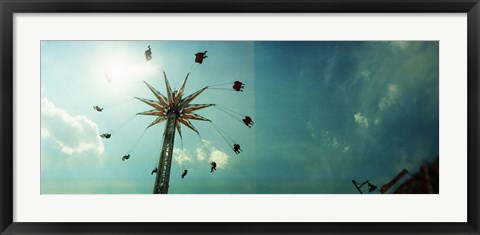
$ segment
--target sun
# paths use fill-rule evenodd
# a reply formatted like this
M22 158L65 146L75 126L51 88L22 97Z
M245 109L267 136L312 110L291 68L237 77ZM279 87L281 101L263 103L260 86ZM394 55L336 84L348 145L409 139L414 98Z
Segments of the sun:
M132 62L134 61L129 61L128 57L125 55L115 55L110 58L106 60L106 65L104 66L104 70L105 78L106 78L108 82L120 82L125 81L131 78L132 72L131 73Z
M105 79L109 82L116 83L120 83L136 81L140 78L145 77L151 75L160 69L152 63L140 63L135 60L133 56L129 56L126 54L116 54L118 55L113 55L108 59L106 59L106 63L102 66L104 69L104 73Z

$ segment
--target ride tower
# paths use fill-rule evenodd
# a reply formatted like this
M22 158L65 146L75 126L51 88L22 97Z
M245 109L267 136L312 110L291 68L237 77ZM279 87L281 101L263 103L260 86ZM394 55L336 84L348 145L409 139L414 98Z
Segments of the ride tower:
M136 114L139 115L146 115L157 116L157 119L150 124L147 128L159 123L166 122L163 137L162 151L161 151L157 169L157 173L153 191L154 194L168 194L170 172L176 130L182 139L181 125L182 124L199 134L197 130L189 120L212 121L192 112L215 105L213 104L189 104L208 87L203 88L184 98L182 98L189 73L187 75L178 91L172 91L168 80L165 71L163 71L164 79L166 88L167 96L162 94L152 86L146 82L145 83L157 99L158 100L152 100L135 97L137 99L153 107L154 109Z
M157 169L157 176L155 181L153 193L156 194L167 194L168 192L170 172L172 156L173 149L175 137L175 124L178 117L176 113L172 111L172 113L167 114L167 121L165 127L164 135L164 139L160 156L160 158Z

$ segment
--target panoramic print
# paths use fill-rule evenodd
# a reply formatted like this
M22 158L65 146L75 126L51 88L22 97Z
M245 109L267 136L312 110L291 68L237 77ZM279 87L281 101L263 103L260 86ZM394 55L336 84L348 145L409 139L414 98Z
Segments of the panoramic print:
M439 41L41 41L41 179L41 194L439 194Z

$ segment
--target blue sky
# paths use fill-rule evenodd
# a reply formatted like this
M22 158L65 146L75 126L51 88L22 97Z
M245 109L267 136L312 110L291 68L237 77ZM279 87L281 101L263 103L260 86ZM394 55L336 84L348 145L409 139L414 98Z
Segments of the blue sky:
M149 173L158 163L164 123L143 130L156 118L134 115L152 108L132 97L155 99L143 81L147 82L165 95L165 88L161 71L165 70L172 87L178 89L186 74L191 71L185 93L190 94L208 85L229 84L211 87L228 89L208 89L191 103L214 103L233 111L228 114L215 106L195 112L214 122L228 137L242 146L242 152L237 156L227 142L209 122L191 121L199 131L198 135L184 126L182 130L183 138L176 137L171 173L169 193L190 194L244 193L303 194L342 194L357 193L351 182L368 180L378 186L385 184L404 168L414 173L424 161L434 160L439 152L439 56L438 42L376 41L305 42L167 41L43 41L41 45L41 194L56 194L148 194L152 192L155 176ZM208 58L199 66L194 68L194 53L207 50ZM243 93L228 90L236 79L246 84ZM250 115L256 124L250 129L238 120L244 115ZM146 63L144 52L150 44L154 58ZM218 163L218 170L211 174L209 163L212 159ZM112 132L112 139L101 139L98 135L108 131ZM120 159L126 152L131 152L131 158L125 162ZM93 111L93 104L105 107L103 112ZM188 176L181 178L182 166L188 170Z

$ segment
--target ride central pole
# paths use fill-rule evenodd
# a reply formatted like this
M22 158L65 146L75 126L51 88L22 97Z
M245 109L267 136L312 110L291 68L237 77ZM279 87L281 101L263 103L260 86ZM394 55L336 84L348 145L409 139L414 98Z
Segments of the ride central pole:
M164 140L159 163L158 162L157 173L153 193L156 194L167 194L168 192L170 171L171 167L172 155L174 143L175 136L176 120L178 118L178 114L176 112L172 112L168 114L164 134Z

